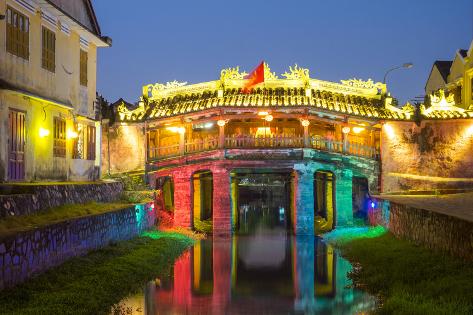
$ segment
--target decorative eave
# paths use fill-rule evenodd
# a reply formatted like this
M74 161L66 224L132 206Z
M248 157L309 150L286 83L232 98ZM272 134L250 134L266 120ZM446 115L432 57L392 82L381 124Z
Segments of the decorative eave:
M421 115L427 119L443 119L466 118L473 118L473 111L469 110L456 106L453 94L445 95L445 91L442 89L435 93L430 95L431 105L430 107L426 108L424 104L420 105L420 111Z

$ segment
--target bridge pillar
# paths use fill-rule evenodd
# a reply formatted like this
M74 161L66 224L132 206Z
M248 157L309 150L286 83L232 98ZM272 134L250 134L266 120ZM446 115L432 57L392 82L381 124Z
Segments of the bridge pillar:
M314 235L314 187L313 189L314 181L314 173L311 167L295 165L294 185L293 184L294 190L294 230L296 235Z
M191 188L192 182L190 173L185 171L180 171L173 175L174 185L174 203L175 207L174 214L174 225L180 227L191 228L192 226L191 196Z
M353 208L352 193L353 172L347 168L342 170L338 170L335 172L336 176L335 180L336 206L336 226L349 226L353 224Z
M226 236L231 235L232 228L231 223L231 217L232 215L231 210L230 173L229 171L223 168L212 168L213 178L213 185L214 189L213 194L213 235L222 235Z

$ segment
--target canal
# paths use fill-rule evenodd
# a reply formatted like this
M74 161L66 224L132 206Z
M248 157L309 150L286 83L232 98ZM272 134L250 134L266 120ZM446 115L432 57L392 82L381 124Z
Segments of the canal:
M314 314L354 314L365 313L375 308L375 298L353 287L347 275L353 269L349 262L338 254L333 247L325 243L321 238L308 236L291 236L284 228L242 235L236 235L231 238L211 238L198 241L175 261L170 273L166 276L158 279L150 279L137 294L127 297L113 307L112 314Z

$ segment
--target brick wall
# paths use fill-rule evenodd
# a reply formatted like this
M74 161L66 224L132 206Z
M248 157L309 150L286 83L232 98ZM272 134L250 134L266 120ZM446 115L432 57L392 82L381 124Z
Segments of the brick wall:
M463 119L461 120L433 121L423 121L420 126L410 122L389 122L383 126L381 150L382 154L382 192L388 192L412 190L430 190L446 188L458 188L473 187L473 139L473 119Z
M144 170L146 155L146 138L144 134L144 127L142 124L124 125L116 124L108 128L104 128L102 139L102 173L106 174L110 171L111 174L127 172L139 170Z

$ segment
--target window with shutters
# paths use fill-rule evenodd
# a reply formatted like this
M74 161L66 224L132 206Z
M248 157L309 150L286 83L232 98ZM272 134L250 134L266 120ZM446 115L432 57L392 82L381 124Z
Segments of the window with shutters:
M95 160L96 156L96 128L93 126L87 126L87 160Z
M83 86L87 86L87 67L88 57L87 52L83 51L85 50L80 50L80 84Z
M29 59L29 21L28 17L27 17L11 7L7 7L6 16L6 51L24 59Z
M55 72L55 46L56 36L54 32L43 26L42 31L42 66L43 68L52 72Z
M66 156L66 121L62 118L58 117L54 117L54 133L53 156L56 157L60 157L65 158Z

